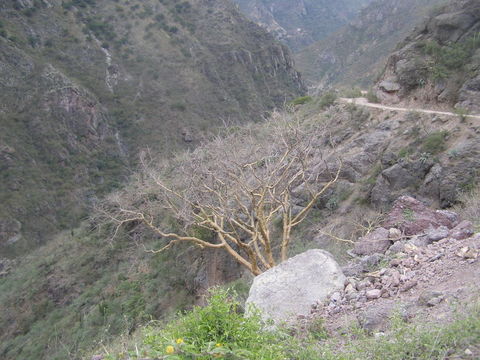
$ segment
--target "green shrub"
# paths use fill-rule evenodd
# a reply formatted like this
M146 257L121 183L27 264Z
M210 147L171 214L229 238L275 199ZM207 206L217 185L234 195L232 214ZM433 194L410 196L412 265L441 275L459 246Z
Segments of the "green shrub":
M434 155L440 153L446 149L446 139L448 135L448 131L442 130L443 131L438 131L431 134L427 136L424 140L422 147L422 151Z
M343 97L348 98L358 98L362 97L362 93L360 89L356 88L350 88L352 89L345 90L342 94Z
M303 97L299 97L289 102L289 105L293 105L294 106L299 105L303 105L307 103L312 101L314 99L310 96L301 96Z
M446 78L449 76L452 71L457 71L463 68L471 59L477 49L480 48L480 33L476 33L464 41L445 45L442 45L435 41L426 41L420 44L424 54L432 57L433 61L429 69L431 77L435 80Z
M188 108L187 107L184 103L180 102L177 102L170 105L170 108L175 111L184 111Z
M461 108L456 108L454 111L458 116L461 121L465 121L469 112L467 109Z
M367 94L367 98L368 102L373 103L379 103L380 101L379 99L373 90L369 90Z
M298 346L292 344L286 335L277 331L266 331L260 317L257 313L247 317L240 312L240 305L235 299L235 294L231 291L218 288L211 291L208 306L195 308L169 324L162 330L152 327L145 329L144 340L145 349L141 349L142 356L180 360L195 359L212 360L217 358L269 360L292 359L293 351L299 351Z
M325 108L329 106L333 105L337 98L337 96L335 93L331 92L327 92L321 96L319 101L319 105L321 108Z

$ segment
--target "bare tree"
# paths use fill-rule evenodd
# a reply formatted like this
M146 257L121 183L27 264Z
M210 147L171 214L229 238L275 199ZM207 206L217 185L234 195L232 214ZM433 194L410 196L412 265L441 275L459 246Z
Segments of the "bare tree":
M155 233L166 239L166 244L153 252L161 252L180 242L189 242L204 248L214 248L223 249L253 274L257 275L287 259L292 230L304 220L317 201L338 179L341 167L339 161L333 170L321 161L323 155L315 144L318 133L305 132L295 119L279 116L260 126L253 126L240 129L226 137L220 137L166 165L153 167L147 156L142 156L143 172L135 187L110 199L110 204L102 209L102 213L115 222L115 234L123 226L132 222L144 224ZM166 210L184 227L181 231L166 231L161 219ZM203 229L215 235L212 239L206 239L197 234ZM303 203L299 207L297 194L302 193Z

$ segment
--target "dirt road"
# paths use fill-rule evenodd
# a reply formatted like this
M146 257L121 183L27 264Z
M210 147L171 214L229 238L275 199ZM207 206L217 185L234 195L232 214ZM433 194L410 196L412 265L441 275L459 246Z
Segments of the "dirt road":
M376 103L370 103L367 99L362 97L363 98L339 98L339 101L347 103L351 103L372 108L376 108L386 110L407 112L411 112L411 111L430 114L434 114L452 116L458 116L460 115L452 112L437 111L435 110L430 110L418 108L408 108L389 106L384 105ZM468 118L480 119L480 115L464 115Z

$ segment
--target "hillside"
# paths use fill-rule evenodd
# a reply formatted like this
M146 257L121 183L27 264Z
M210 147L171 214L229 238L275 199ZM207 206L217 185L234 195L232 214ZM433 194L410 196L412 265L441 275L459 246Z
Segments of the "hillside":
M252 21L256 22L289 46L294 52L299 51L314 42L324 38L338 29L343 25L347 23L359 12L357 11L372 0L341 0L333 2L329 1L307 0L234 0L239 6L241 11L247 15Z
M262 29L246 19L228 1L171 1L9 0L0 2L0 103L0 173L0 254L22 252L45 242L54 232L75 226L96 198L118 187L136 166L139 152L146 149L153 153L171 154L175 150L194 147L208 134L224 124L243 123L303 93L303 85L287 49Z
M422 19L428 15L431 7L444 2L440 0L406 0L402 1L386 0L375 0L362 9L359 15L338 31L300 51L295 57L297 65L310 88L320 90L336 86L357 86L368 88L379 74L379 70L385 65L387 58L399 42L405 38Z
M232 284L244 296L250 284L249 278L238 265L220 250L177 245L159 255L145 252L165 245L166 241L135 220L112 238L115 225L100 213L81 229L64 233L45 247L14 264L3 264L4 274L0 281L0 307L3 315L0 326L0 355L6 359L26 358L49 359L79 358L122 334L132 332L149 319L166 319L172 311L181 309L200 299L207 287L236 281ZM195 157L216 159L236 151L241 144L256 144L243 150L255 159L263 154L255 149L275 150L277 135L284 123L299 123L299 132L313 138L315 168L311 179L319 179L313 186L321 186L325 169L336 170L338 155L344 160L339 181L320 199L305 222L292 233L292 246L288 255L294 255L311 247L329 250L342 265L349 259L347 242L339 242L339 238L354 242L368 229L375 228L395 199L402 194L410 194L435 207L447 208L468 198L478 199L478 195L465 195L475 188L480 167L480 147L473 134L479 130L475 120L456 117L364 108L360 105L338 103L325 109L325 98L318 98L293 113L277 114L270 122L227 130L226 140L206 144L195 152ZM146 173L110 199L115 205L118 201L129 210L149 209L157 224L169 231L179 231L183 228L163 205L157 185ZM160 163L167 177L180 186L191 180L181 175L197 162L188 153L171 160L167 167ZM295 190L294 208L305 206L305 190ZM206 240L213 241L211 233L193 228L189 234L199 234ZM223 164L215 161L207 165L209 169L216 169ZM478 216L469 218L478 229Z
M422 24L400 44L396 50L389 58L385 70L375 87L377 96L385 102L415 101L432 106L455 106L458 111L480 113L480 3L476 1L459 1L440 8L436 14Z

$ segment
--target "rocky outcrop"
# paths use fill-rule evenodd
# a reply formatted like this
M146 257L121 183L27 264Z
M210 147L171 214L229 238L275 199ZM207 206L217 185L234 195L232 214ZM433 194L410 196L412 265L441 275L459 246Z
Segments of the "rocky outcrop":
M322 299L334 290L342 288L345 278L339 266L329 253L322 250L310 250L286 261L256 277L250 290L246 304L247 308L252 305L261 312L263 317L278 322L293 320L298 316L305 316L309 314L312 304Z
M331 293L326 301L320 301L312 308L311 317L323 316L326 326L331 331L338 331L347 318L357 320L360 326L369 332L376 333L388 330L390 317L395 314L400 315L406 321L418 315L433 312L438 308L439 313L449 313L448 302L454 299L469 302L473 291L480 292L480 283L478 279L480 248L480 234L473 235L472 224L467 221L462 221L449 232L443 224L451 226L458 223L458 215L452 212L436 211L425 207L413 199L404 197L398 200L394 209L388 216L387 223L399 218L398 210L410 210L417 218L417 226L407 229L414 232L404 240L396 242L379 261L371 262L371 266L355 273L350 273L345 282L344 288ZM346 268L353 269L373 256L366 256L359 261L355 260ZM419 242L418 238L430 236L435 233L439 235L435 239L431 238L429 242ZM402 249L392 249L401 242L405 243ZM430 230L424 233L428 221Z
M480 96L479 80L480 62L480 42L477 35L480 30L480 4L475 0L456 0L449 3L440 9L423 24L419 26L398 48L389 58L385 71L376 86L376 95L385 102L398 102L409 97L414 97L424 102L436 102L445 103L475 112L479 110ZM386 88L385 84L394 84Z

